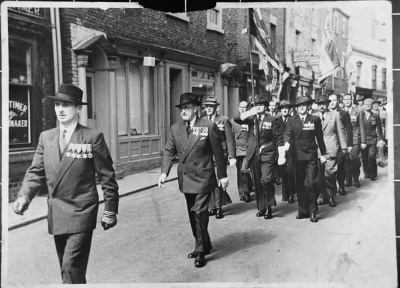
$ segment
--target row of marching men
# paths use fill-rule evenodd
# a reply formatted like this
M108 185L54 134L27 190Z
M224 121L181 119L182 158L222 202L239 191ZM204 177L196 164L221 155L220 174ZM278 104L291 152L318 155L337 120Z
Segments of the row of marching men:
M293 204L297 195L298 209L297 219L310 218L311 222L318 222L317 212L320 205L336 206L335 195L346 195L346 188L351 186L360 187L360 171L362 163L364 177L374 181L377 177L377 148L385 146L380 117L372 109L373 99L366 99L359 105L351 94L342 97L343 108L339 108L339 97L335 94L328 96L324 95L315 101L309 97L300 96L293 105L285 99L278 103L267 93L255 96L255 104L252 108L244 101L239 103L239 114L230 120L216 112L219 104L215 98L209 97L203 105L205 118L216 123L221 133L225 156L230 166L237 165L237 183L241 201L251 202L250 192L254 189L256 195L257 217L273 218L273 207L277 205L275 194L275 184L282 185L282 200ZM209 215L215 215L218 220L224 217L223 206L232 202L226 191L218 187L211 197Z

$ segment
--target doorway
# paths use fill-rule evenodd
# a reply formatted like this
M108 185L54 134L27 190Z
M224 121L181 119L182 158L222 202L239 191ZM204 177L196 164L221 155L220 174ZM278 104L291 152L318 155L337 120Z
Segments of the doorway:
M171 125L177 122L181 119L179 111L175 106L179 104L180 100L180 95L185 92L184 91L183 73L183 69L179 68L174 68L170 67L168 68L169 80L168 78L169 84L169 88L170 110L170 125Z

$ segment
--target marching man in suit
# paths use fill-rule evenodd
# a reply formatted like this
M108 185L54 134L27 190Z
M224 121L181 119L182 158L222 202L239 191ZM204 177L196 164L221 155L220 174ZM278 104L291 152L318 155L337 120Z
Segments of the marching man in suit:
M217 107L220 105L215 97L207 97L206 101L203 104L206 108L207 115L202 118L206 119L212 122L216 123L221 135L221 139L224 152L225 161L229 163L231 167L236 165L236 158L235 152L236 152L234 135L232 130L232 126L228 117L219 115L217 112ZM222 206L232 203L231 199L228 193L220 187L216 187L215 191L212 193L210 201L210 216L215 215L218 220L224 217Z
M345 106L344 108L346 112L350 114L350 119L353 131L353 145L346 162L346 177L345 186L349 187L353 185L358 188L360 185L359 179L361 163L360 156L360 149L365 149L366 145L365 131L364 114L363 110L359 106L353 107L352 102L352 95L348 94L344 96L343 102Z
M364 115L363 119L365 127L366 139L366 148L361 150L362 156L362 161L364 174L364 178L369 178L373 181L376 180L377 174L377 168L376 157L377 145L384 145L381 124L380 117L372 111L372 99L368 98L364 100Z
M296 189L299 207L297 219L301 219L310 217L310 222L318 222L316 214L318 210L317 202L319 185L318 176L318 156L317 149L319 148L321 155L321 162L324 163L327 159L325 143L324 142L321 121L319 117L308 114L309 107L313 101L310 97L301 96L296 99L297 115L289 118L284 136L284 146L286 151L291 150L293 161L295 166L296 184Z
M255 100L255 107L235 117L234 121L239 124L247 124L250 130L249 141L249 146L246 155L244 169L248 168L250 162L253 178L255 183L257 207L259 211L255 216L267 219L272 219L272 206L276 206L275 191L274 180L275 182L275 169L277 169L278 151L278 147L283 145L283 140L279 125L276 118L270 115L265 113L265 108L269 101L268 95L260 95ZM259 136L259 149L258 147L254 129Z
M319 171L319 177L322 189L320 192L321 198L317 205L324 205L329 203L330 207L336 207L336 202L334 198L337 192L337 188L336 184L338 167L338 159L339 151L347 149L345 133L345 130L341 120L339 112L332 110L328 111L328 105L331 100L323 95L319 100L315 102L318 106L319 110L318 116L321 118L323 135L327 155L329 156L323 164L321 160Z
M62 282L66 284L86 284L86 272L91 244L93 231L96 225L99 202L95 174L98 175L104 193L105 207L101 222L104 229L108 229L116 225L119 199L118 188L113 167L113 163L102 133L82 125L77 121L83 105L87 105L82 100L83 91L74 85L62 84L55 96L47 96L54 100L56 115L60 125L56 128L42 132L39 141L32 164L26 173L17 199L14 203L14 212L21 215L28 207L30 202L43 184L47 183L48 193L48 232L54 236L56 248L61 270Z
M249 126L246 124L238 125L233 119L231 120L233 132L235 136L236 150L236 161L237 175L237 182L240 199L239 201L250 202L250 192L253 185L252 184L251 173L243 173L242 170L243 161L245 157L248 146L249 130ZM240 101L238 109L239 115L247 111L248 103L245 101Z
M215 123L197 117L197 112L201 103L193 93L185 93L180 95L180 104L176 106L179 108L182 120L172 125L164 151L161 172L158 182L158 186L162 187L172 166L174 158L178 156L179 160L178 169L178 176L179 190L185 195L192 232L195 239L195 250L188 254L188 258L195 258L195 267L203 267L205 264L205 255L209 255L212 247L208 231L208 224L209 220L208 207L212 191L218 186L225 190L229 183L227 176L225 159L221 142L221 136L218 128ZM217 169L218 182L215 172ZM216 163L216 170L213 164Z
M295 179L292 158L289 151L286 151L285 156L286 160L286 164L279 165L280 173L282 180L282 201L286 201L289 203L295 203L294 197L295 189ZM290 117L289 111L292 105L286 100L282 100L279 105L280 109L280 115L277 120L281 128L282 135L284 135L286 128L287 122Z

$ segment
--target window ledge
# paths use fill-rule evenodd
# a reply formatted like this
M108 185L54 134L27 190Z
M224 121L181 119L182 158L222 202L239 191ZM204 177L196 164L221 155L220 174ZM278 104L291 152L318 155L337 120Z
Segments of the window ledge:
M190 18L186 15L183 13L166 13L166 15L170 16L189 23L190 22Z
M207 30L213 31L217 32L221 34L224 34L224 30L220 27L217 25L211 23L207 23Z

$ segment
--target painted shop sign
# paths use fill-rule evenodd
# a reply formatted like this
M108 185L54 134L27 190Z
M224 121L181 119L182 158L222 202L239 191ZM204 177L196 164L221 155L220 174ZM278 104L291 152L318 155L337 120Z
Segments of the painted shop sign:
M29 108L28 104L23 102L20 100L9 100L9 138L10 144L24 143L28 143L30 134L29 131Z
M9 7L10 10L16 11L26 15L34 16L44 18L44 10L43 8L33 7Z

